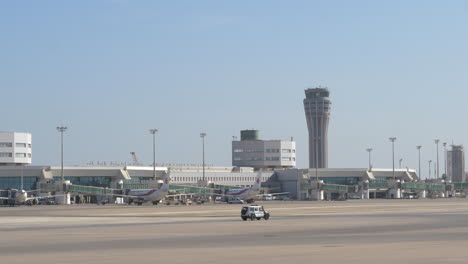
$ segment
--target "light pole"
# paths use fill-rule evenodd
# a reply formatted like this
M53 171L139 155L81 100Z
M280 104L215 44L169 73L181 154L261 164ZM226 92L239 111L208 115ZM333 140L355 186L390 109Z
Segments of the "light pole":
M204 183L205 180L205 149L204 145L205 141L204 139L207 134L205 132L201 132L203 133L200 133L200 137L202 138L202 158L203 174L202 179Z
M392 169L393 167L392 173L393 171L393 180L395 180L395 164L394 149L394 142L395 142L397 138L395 137L390 137L389 139L392 143L392 162L393 166Z
M371 153L373 149L371 148L369 148L365 150L368 152L369 169L370 172L372 166L371 163Z
M439 149L439 144L437 144L441 141L438 139L435 140L436 148L436 152L437 150L436 156L437 160L436 161L436 179L440 178L439 177L439 154L438 147Z
M59 126L55 128L61 133L61 180L64 181L64 177L63 160L63 134L67 129L67 127L65 126Z
M446 147L447 143L445 142L443 143L444 151L444 171L445 179L448 180L447 177L447 151Z
M429 165L429 175L428 173L429 177L429 181L431 178L431 166L432 160L430 160L428 161Z
M421 168L421 147L423 146L418 145L420 146L416 146L416 147L418 151L418 173L420 174L419 177L420 181L422 179Z
M150 129L149 131L153 136L153 179L156 179L156 174L155 157L155 135L158 131L158 129Z
M401 166L403 159L403 158L400 158L399 161L399 167L401 170Z

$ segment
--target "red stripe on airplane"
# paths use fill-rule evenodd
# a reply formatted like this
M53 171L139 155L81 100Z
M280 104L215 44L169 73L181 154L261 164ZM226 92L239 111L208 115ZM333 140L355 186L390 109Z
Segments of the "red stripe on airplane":
M249 190L250 189L244 189L236 193L227 193L230 195L239 195Z
M138 197L143 196L148 196L152 194L158 190L154 189L152 190L151 190L148 192L144 194L137 194L133 196L136 196Z

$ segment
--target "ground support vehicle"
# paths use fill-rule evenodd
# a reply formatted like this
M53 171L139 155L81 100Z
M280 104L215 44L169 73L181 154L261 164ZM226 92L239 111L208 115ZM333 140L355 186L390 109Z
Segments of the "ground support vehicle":
M259 220L263 218L266 220L268 220L270 216L269 212L264 210L263 206L255 205L251 205L249 206L243 206L241 210L241 216L242 220L246 221L248 219L252 220L252 221L256 219Z

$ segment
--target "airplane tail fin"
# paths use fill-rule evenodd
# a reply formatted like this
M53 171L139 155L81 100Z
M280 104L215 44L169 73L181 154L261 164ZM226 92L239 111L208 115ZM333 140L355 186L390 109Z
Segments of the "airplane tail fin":
M169 183L171 179L170 176L170 169L168 169L168 170L165 174L164 178L163 179L163 183L160 189L160 190L164 191L168 191L169 189Z
M258 190L260 190L261 186L261 178L262 174L261 172L257 172L259 173L257 174L255 182L253 186L253 189Z

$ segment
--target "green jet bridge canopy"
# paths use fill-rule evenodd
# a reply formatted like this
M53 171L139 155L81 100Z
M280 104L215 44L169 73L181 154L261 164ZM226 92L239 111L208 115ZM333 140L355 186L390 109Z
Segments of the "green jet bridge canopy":
M322 190L329 191L344 192L348 192L349 185L328 184L324 183L320 183L319 189ZM300 188L303 189L316 189L317 187L317 183L303 182L300 183Z
M191 186L175 185L172 184L168 186L170 191L175 191L186 194L213 194L214 190L215 189L193 186ZM123 184L123 189L152 189L156 188L154 186L147 183L126 183L128 184Z
M320 184L321 189L327 191L347 192L348 192L348 187L347 185L329 184Z
M203 187L188 186L174 185L170 185L169 187L170 191L175 191L179 192L183 194L200 194L209 195L214 194L214 189Z
M244 188L246 187L235 186L225 185L215 184L214 183L213 188L218 190L235 189Z
M151 189L155 187L150 187L150 184L146 183L125 183L122 185L122 189Z
M98 187L89 186L75 185L67 185L67 191L71 192L88 194L95 195L99 195L103 196L108 195L121 195L123 190Z
M441 184L435 184L417 183L403 183L402 186L403 189L425 190L434 191L445 191L445 185Z
M369 182L368 189L388 189L388 183L386 182Z
M453 183L453 186L454 184L456 190L459 190L468 189L468 183Z

